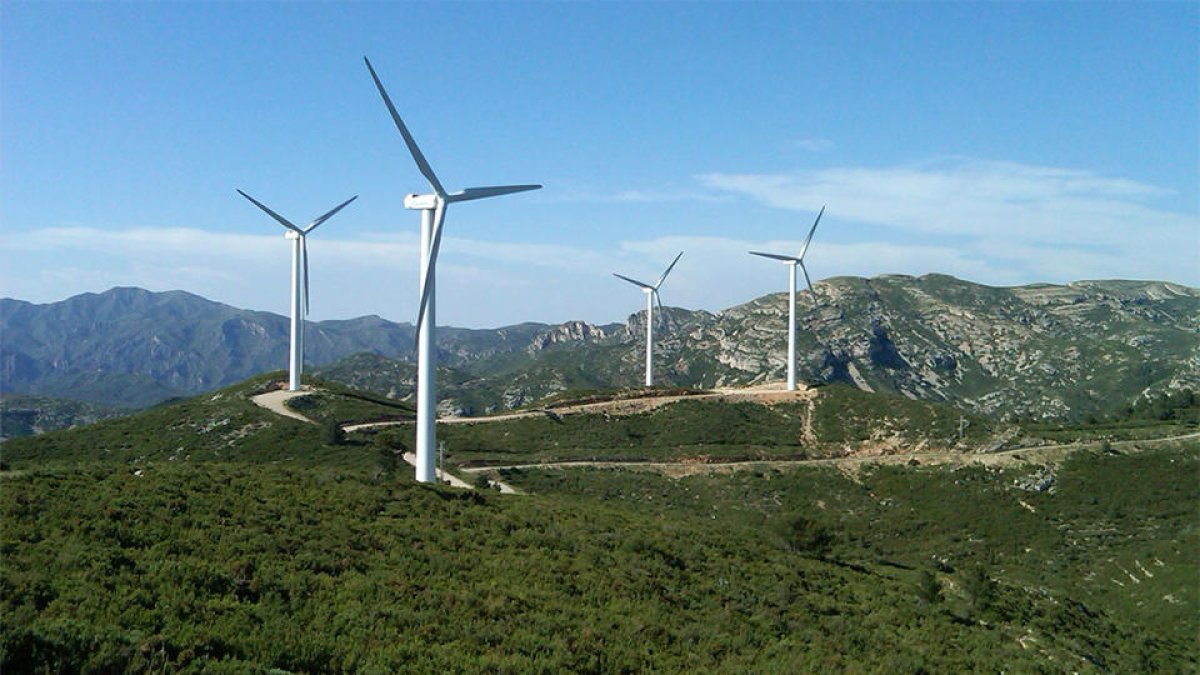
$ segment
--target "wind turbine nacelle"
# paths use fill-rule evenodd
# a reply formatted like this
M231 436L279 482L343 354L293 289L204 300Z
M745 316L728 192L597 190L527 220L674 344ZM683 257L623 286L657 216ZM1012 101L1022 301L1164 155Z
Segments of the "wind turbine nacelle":
M421 210L433 210L436 206L436 195L432 194L407 194L404 200L404 205L406 209Z
M284 235L286 239L293 240L299 239L301 235L297 232L290 230L285 231Z

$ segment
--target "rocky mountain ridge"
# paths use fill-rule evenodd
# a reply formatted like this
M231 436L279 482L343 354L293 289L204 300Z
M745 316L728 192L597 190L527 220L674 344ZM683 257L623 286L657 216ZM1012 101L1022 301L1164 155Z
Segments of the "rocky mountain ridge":
M1074 418L1113 410L1159 390L1200 387L1200 290L1166 282L1094 281L997 289L933 273L925 276L836 277L816 283L817 303L805 291L799 300L798 373L807 383L846 382L866 390L895 391L916 399L950 402L979 413L1006 417ZM29 393L135 406L222 386L286 364L287 319L279 315L238 309L183 292L153 293L139 289L117 289L43 305L0 299L0 379L5 393ZM530 323L486 330L439 329L442 406L448 412L477 413L527 404L566 389L636 386L642 377L645 312L638 312L622 324L596 325L577 320L557 325ZM783 380L786 370L786 294L777 292L715 314L670 307L656 314L656 381L664 385L711 387ZM413 328L374 317L308 323L306 360L311 372L400 399L412 392Z

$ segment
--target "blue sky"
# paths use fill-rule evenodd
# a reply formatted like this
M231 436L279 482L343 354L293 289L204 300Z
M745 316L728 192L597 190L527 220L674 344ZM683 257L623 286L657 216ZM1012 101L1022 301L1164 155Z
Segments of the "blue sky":
M412 321L416 310L418 214L402 208L406 192L427 191L375 91L361 58L369 55L410 128L446 187L541 182L540 191L451 208L439 268L439 324L493 326L524 321L618 321L641 307L642 295L609 274L655 278L680 249L686 253L662 292L665 304L716 311L785 288L785 268L745 254L748 249L794 252L819 208L829 205L809 255L813 277L939 272L994 285L1142 277L1200 286L1200 8L1194 3L29 3L7 1L0 11L0 294L42 303L117 285L189 290L236 306L287 312L289 250L280 227L234 193L240 187L292 219L306 222L353 194L361 198L312 235L312 319L369 315Z

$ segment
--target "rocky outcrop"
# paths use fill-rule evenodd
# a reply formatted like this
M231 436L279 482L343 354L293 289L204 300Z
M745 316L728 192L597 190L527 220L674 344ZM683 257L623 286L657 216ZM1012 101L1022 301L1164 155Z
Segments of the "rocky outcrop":
M573 342L591 342L609 337L603 328L591 325L582 321L572 321L551 328L535 336L526 351L532 352L544 349L553 344Z

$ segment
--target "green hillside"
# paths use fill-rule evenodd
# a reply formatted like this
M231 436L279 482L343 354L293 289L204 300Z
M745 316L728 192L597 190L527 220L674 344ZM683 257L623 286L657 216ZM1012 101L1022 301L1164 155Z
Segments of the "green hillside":
M444 425L439 432L451 463L480 464L564 460L746 460L799 459L841 456L873 443L895 449L919 447L945 451L966 450L986 442L998 428L987 419L973 417L960 442L956 430L961 413L953 408L920 402L893 395L867 394L842 385L818 389L814 402L764 404L747 401L732 401L695 396L638 414L614 415L603 413L558 415L552 411L537 417L494 423Z
M623 484L627 497L592 497L588 473L568 474L575 485L531 497L499 498L331 468L225 463L185 464L158 462L136 474L122 466L32 473L4 479L3 666L13 671L201 669L315 672L370 670L618 671L639 669L809 672L829 669L979 671L1083 670L1118 672L1194 669L1196 526L1185 504L1196 502L1195 485L1174 490L1171 503L1144 499L1151 485L1134 485L1118 506L1079 504L1081 496L1113 479L1085 464L1062 472L1083 485L1060 506L1034 499L1048 514L1021 522L1019 506L988 516L996 487L976 473L883 473L860 485L817 472L754 478L769 484L654 480L632 484L596 476L606 493ZM1140 588L1093 592L1061 584L1064 574L1090 571L1114 578L1123 567L1141 575L1136 560L1159 574ZM1116 530L1107 559L1085 560L1056 551L1069 537L1090 537L1101 547L1105 536L1086 533L1097 527ZM867 529L866 514L819 516L833 540L828 550L803 520L819 512L818 499L836 514L873 502L880 519ZM784 503L756 522L728 500L738 493ZM1142 459L1196 470L1195 451ZM717 492L705 507L679 497L692 489ZM1060 555L1050 566L1019 546ZM924 570L929 570L940 593L920 590ZM1148 518L1157 525L1122 534L1131 522Z
M1005 468L970 465L955 467L875 466L850 474L831 468L770 468L672 479L650 472L580 468L567 471L524 469L503 472L505 481L538 494L586 499L611 506L622 505L654 518L709 518L726 522L730 529L780 529L799 514L830 534L829 557L868 568L877 565L908 571L932 570L948 584L978 565L1009 585L1120 616L1187 644L1200 626L1200 526L1195 507L1200 490L1195 477L1200 469L1200 442L1193 440L1132 454L1082 451L1057 464L1021 463Z
M0 440L86 425L100 420L128 414L131 410L92 403L48 397L13 394L0 394Z
M519 497L417 484L393 451L408 443L404 425L374 433L331 434L335 421L410 417L408 407L332 385L290 402L317 424L280 417L249 400L276 379L263 377L207 395L79 429L8 441L1 447L10 470L0 475L0 668L7 672L244 671L747 672L1000 672L1191 672L1198 667L1200 544L1194 505L1200 500L1198 441L1078 451L1063 461L1007 465L881 466L845 473L827 466L798 464L673 478L626 469L502 470L505 480L527 492ZM804 403L764 404L697 398L623 416L556 413L536 418L439 427L456 461L504 462L514 457L576 457L599 449L639 460L692 456L702 447L737 455L749 448L768 456L792 456L807 413ZM950 408L832 386L821 389L812 410L813 427L833 449L889 434L903 453L941 438L954 453L960 413ZM970 416L964 444L986 443L997 430Z
M306 423L272 413L252 403L251 398L274 387L284 374L275 371L237 385L189 399L165 403L130 416L102 421L83 428L50 432L36 436L10 439L2 446L4 462L16 469L84 462L117 462L127 464L143 464L161 461L176 462L293 462L303 464L331 464L357 468L372 465L373 459L353 445L330 444L327 425ZM407 405L325 382L326 392L314 397L320 403L320 410L308 410L315 421L358 419L362 418L385 419L411 417L412 411Z

